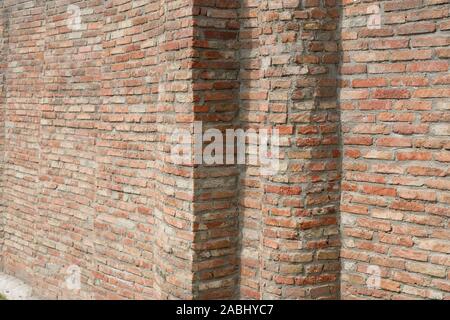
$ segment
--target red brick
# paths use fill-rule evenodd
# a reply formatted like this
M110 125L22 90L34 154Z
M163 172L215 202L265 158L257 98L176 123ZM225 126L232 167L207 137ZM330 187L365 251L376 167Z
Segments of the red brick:
M338 298L365 299L449 299L449 192L448 91L449 25L447 0L403 0L382 2L380 29L371 29L362 24L369 16L367 9L374 1L291 0L275 1L148 1L134 8L129 1L81 1L83 30L72 32L65 23L67 1L3 2L0 11L0 103L0 158L2 218L0 222L0 269L33 281L34 290L45 298L95 299L334 299ZM263 175L258 164L205 165L176 164L171 155L171 132L176 129L192 130L194 121L203 121L203 128L278 128L280 135L280 171L272 176ZM82 267L82 291L64 290L64 267L76 263ZM380 267L381 283L378 289L366 288L372 267Z

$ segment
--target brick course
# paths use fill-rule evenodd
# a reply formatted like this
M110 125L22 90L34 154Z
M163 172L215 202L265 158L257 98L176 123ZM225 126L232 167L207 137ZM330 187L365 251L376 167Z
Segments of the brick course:
M70 0L5 0L0 3L0 103L0 171L1 177L0 268L32 285L38 296L67 299L328 299L333 298L450 299L450 246L449 115L450 0L363 1L359 0L242 0ZM260 165L174 163L171 155L173 130L185 129L193 133L197 121L206 129L278 129L280 133L280 170L274 176L261 176ZM73 264L81 269L81 291L66 286L67 271ZM380 10L380 28L367 27L375 4ZM80 23L74 27L68 4L80 9Z

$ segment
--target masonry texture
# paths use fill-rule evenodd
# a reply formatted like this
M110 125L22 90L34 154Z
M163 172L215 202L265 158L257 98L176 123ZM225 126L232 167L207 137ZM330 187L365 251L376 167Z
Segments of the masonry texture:
M450 0L401 0L397 1L339 0L4 0L0 2L0 210L0 269L32 285L35 295L46 298L83 299L450 299L450 17ZM262 176L259 165L177 164L171 155L173 130L184 129L194 133L194 123L200 121L204 129L278 129L280 134L280 168L275 175ZM67 287L68 269L75 264L81 272L81 289ZM76 21L70 8L80 8L80 21ZM379 19L379 27L373 28L370 21Z

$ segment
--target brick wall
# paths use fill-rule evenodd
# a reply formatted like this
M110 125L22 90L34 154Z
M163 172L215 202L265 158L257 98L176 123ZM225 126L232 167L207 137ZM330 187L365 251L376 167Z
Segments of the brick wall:
M7 64L6 64L8 44L8 17L7 12L2 6L0 9L0 44L1 48L0 61L0 102L2 106L0 110L0 180L0 209L2 213L0 217L0 252L3 252L4 230L4 219L3 196L3 185L4 155L5 139L4 135L5 131L5 107L4 109L5 101L5 73ZM3 260L3 256L4 255L0 254L0 268L2 268Z
M448 0L401 0L397 1L325 0L81 0L6 0L1 3L0 28L0 160L1 187L0 268L31 283L37 294L48 298L101 299L189 299L238 298L258 299L389 298L450 298L449 170L449 64L450 33ZM222 133L229 129L279 130L280 167L275 175L262 175L260 164L214 164L174 161L171 152L174 148L173 131L182 129L194 134L199 121L203 131L213 128ZM81 272L79 291L66 283L74 268ZM194 153L197 147L192 140L186 144ZM251 152L252 142L247 140L247 157Z
M387 299L414 298L448 299L450 290L450 234L449 230L450 204L449 156L450 104L449 74L450 40L449 0L404 0L400 1L371 1L367 3L344 1L342 24L341 109L343 149L341 213L342 261L342 283L341 294L343 298L370 297ZM365 20L372 4L379 6L381 25L379 29L368 29ZM377 274L382 277L377 286L367 286L367 282Z
M3 193L4 208L5 234L3 254L3 260L5 271L9 270L21 278L34 284L34 271L37 265L37 241L42 229L37 202L40 190L39 185L39 136L41 106L44 93L43 65L45 40L44 17L44 1L28 2L3 1L4 17L8 17L8 21L4 21L4 33L9 37L3 41L8 43L3 89L5 93L4 103L5 131L4 161L3 186L7 186Z
M67 10L67 4L60 1L44 1L36 14L45 15L45 21L34 19L42 24L43 31L42 68L38 78L43 80L42 94L37 111L38 138L37 157L38 165L36 190L38 194L34 205L36 209L35 240L36 251L33 255L35 262L33 280L37 282L36 287L42 290L42 294L67 298L78 295L63 289L68 266L77 265L84 271L83 283L91 285L89 273L93 271L93 224L96 217L94 205L96 189L96 178L98 170L95 160L96 154L96 126L99 121L99 113L97 108L101 100L100 92L101 38L100 17L97 13L102 9L97 1L87 1L80 6L84 21L77 29L66 24L64 17ZM86 298L91 297L82 292L81 297Z

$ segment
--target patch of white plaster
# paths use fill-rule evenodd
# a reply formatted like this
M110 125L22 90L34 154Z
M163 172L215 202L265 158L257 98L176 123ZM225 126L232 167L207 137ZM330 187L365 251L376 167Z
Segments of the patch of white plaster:
M0 293L4 296L9 300L38 300L40 299L32 295L32 288L26 284L22 281L12 276L0 272Z

